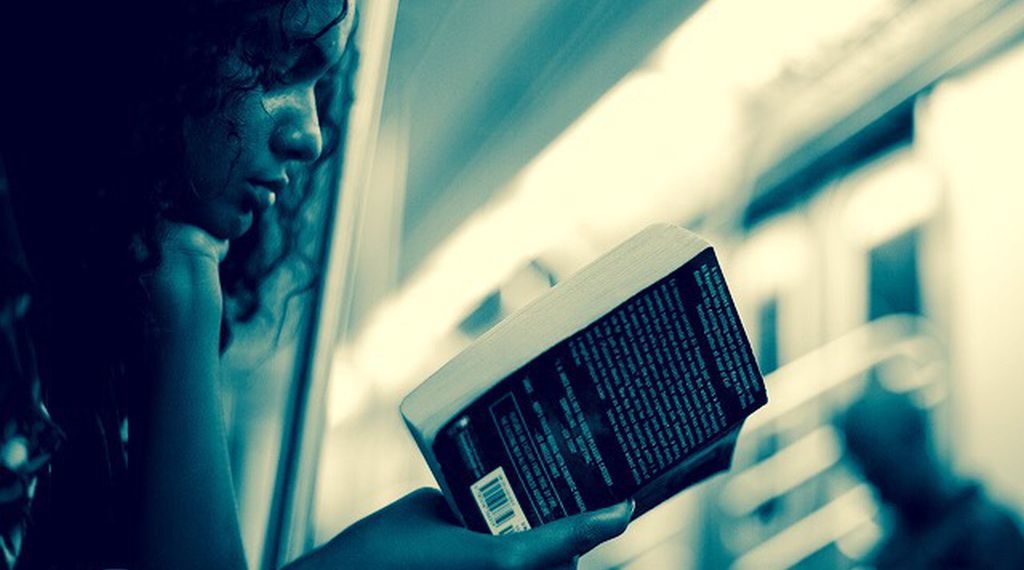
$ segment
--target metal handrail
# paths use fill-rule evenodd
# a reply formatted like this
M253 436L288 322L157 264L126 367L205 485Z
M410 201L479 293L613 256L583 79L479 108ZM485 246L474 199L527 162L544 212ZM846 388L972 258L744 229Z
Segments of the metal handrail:
M926 319L909 315L892 315L871 322L817 349L768 376L765 383L772 385L769 406L751 417L741 436L741 443L771 429L780 418L818 402L854 382L860 382L866 372L887 361L898 358L906 358L918 365L918 370L930 371L930 365L946 360L944 346ZM726 513L743 516L764 503L783 496L800 485L827 473L841 458L837 434L832 426L823 426L763 459L732 473L720 495L720 506ZM867 524L872 524L877 507L867 486L857 485L747 551L734 562L733 568L785 568L793 565ZM936 378L931 374L918 374L914 382L894 385L895 379L887 377L881 379L892 391L911 392L929 387ZM799 453L806 468L780 482L779 478Z
M875 319L785 365L767 376L765 381L769 388L769 404L748 418L743 430L745 436L761 431L783 416L843 386L879 364L891 359L903 357L919 363L928 363L943 359L946 350L929 321L921 316L898 314ZM891 389L902 392L915 390L924 386L912 385L886 385Z

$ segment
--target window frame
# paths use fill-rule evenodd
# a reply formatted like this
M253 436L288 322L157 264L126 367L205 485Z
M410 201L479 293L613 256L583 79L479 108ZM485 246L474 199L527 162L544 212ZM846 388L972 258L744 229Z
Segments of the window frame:
M351 285L354 269L353 253L361 232L364 206L369 189L368 180L378 133L398 0L383 0L358 4L358 26L349 41L354 41L360 57L353 84L355 97L346 119L341 163L325 182L338 188L330 200L323 238L325 242L320 263L322 270L313 290L309 311L301 336L295 372L287 404L266 536L262 547L261 568L275 569L313 548L311 524L321 443L326 415L326 394L334 350L344 330L351 298Z

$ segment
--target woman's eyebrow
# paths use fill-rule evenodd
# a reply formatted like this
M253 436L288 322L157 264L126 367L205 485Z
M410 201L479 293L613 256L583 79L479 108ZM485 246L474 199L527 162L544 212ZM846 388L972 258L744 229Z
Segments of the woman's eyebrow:
M298 37L296 43L301 44L314 43L343 21L348 15L349 10L348 9L349 3L346 1L340 13L336 16L317 32L311 35Z

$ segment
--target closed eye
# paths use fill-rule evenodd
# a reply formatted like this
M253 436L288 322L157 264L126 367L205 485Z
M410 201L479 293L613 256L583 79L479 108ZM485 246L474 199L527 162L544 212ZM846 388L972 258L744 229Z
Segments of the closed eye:
M307 82L315 82L328 71L329 63L320 49L314 44L306 44L297 59L283 73L279 75L278 80L281 84L290 85Z

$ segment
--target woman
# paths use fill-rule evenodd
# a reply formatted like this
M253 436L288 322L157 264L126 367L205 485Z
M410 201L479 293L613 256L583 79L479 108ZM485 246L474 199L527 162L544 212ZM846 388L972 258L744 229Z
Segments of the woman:
M38 495L20 564L30 567L244 568L244 562L216 384L231 322L249 317L260 307L259 283L280 264L296 238L287 216L271 214L284 203L301 204L303 183L337 146L337 86L355 11L343 0L168 0L164 2L42 3L4 8L5 68L17 89L4 89L3 147L24 245L37 288L34 330L47 403L66 436ZM544 568L573 564L574 557L624 530L633 508L626 503L501 539L473 533L455 524L437 490L421 490L366 518L294 564L298 568Z

